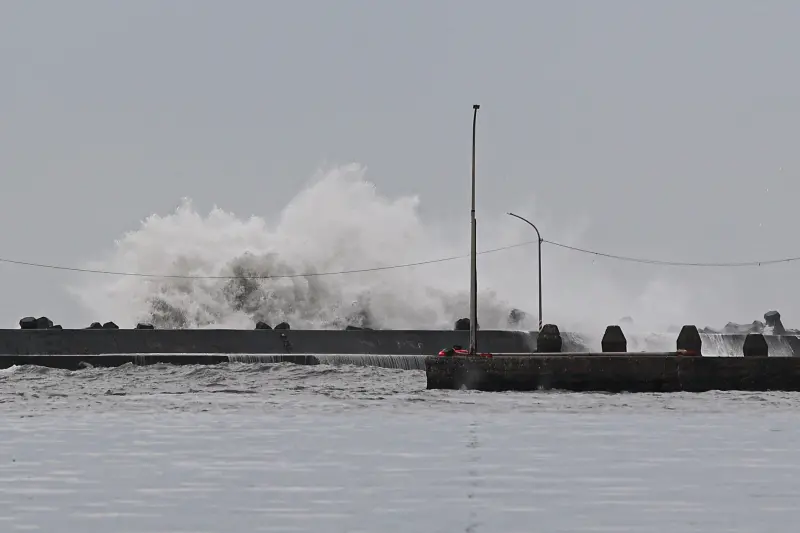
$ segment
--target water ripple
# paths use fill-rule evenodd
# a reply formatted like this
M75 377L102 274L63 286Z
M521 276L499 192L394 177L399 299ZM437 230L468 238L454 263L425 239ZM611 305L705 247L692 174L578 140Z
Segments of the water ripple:
M759 532L791 530L800 512L800 423L800 395L791 393L571 394L559 392L490 394L471 391L426 391L424 372L387 369L235 363L210 367L127 367L72 372L21 367L0 374L0 531L30 530L75 532L210 531L582 531Z

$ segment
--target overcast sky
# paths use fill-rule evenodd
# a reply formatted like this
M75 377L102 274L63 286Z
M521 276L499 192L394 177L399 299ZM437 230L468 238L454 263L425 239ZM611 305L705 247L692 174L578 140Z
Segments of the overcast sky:
M321 165L356 162L366 165L369 177L386 196L418 195L425 223L467 235L471 105L479 102L479 218L499 220L511 208L536 217L546 238L565 239L580 227L573 244L612 253L682 261L745 261L800 255L796 224L800 171L798 140L800 80L796 56L800 46L800 2L722 0L649 2L415 0L401 1L51 1L0 1L0 170L2 174L0 258L80 267L112 249L115 240L153 213L169 214L183 197L190 197L202 213L217 205L242 217L257 215L270 219L286 205ZM554 265L573 261L594 264L599 276L641 287L660 279L665 301L680 291L693 293L684 322L716 325L757 320L769 308L779 308L787 326L800 326L800 305L796 288L800 263L753 269L680 269L616 263L545 247L546 303L552 307L571 280L559 275ZM0 323L13 326L21 316L46 314L63 323L114 319L92 316L64 288L91 276L2 264ZM535 311L535 292L524 302L522 306ZM481 248L493 244L483 231Z

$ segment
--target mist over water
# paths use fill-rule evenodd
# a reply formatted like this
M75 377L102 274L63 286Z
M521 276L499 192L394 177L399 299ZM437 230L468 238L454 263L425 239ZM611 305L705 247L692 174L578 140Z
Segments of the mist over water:
M463 231L455 236L420 218L418 197L385 197L367 179L364 167L353 164L319 172L280 213L244 218L215 207L206 215L197 212L189 199L184 199L172 214L148 216L137 229L122 236L106 256L87 265L94 269L177 276L229 276L233 279L195 279L94 276L69 289L97 320L114 320L122 327L130 327L138 321L151 322L159 328L252 328L259 319L273 325L287 320L293 328L342 328L348 325L378 328L452 328L456 319L468 315L468 259L463 259L408 268L323 276L313 274L388 266L465 255L469 253L467 211ZM626 293L606 277L586 274L577 262L561 257L561 264L548 259L547 266L559 281L556 305L548 304L547 321L556 322L563 330L603 332L604 326L632 313L637 316L636 329L665 331L669 323L681 324L686 303L679 288L654 278L637 294ZM536 246L526 246L479 257L479 324L482 329L505 328L536 329L537 292L531 266L535 264ZM533 240L529 228L504 220L502 226L486 215L479 217L479 250ZM522 322L510 326L507 315L515 306L529 313ZM290 278L250 279L255 276L295 275Z

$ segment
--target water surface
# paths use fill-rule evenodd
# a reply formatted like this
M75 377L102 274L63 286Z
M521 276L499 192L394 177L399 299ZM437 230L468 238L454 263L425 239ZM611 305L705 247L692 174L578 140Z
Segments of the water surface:
M599 531L730 532L793 531L800 514L800 416L800 394L784 393L627 394L499 393L425 390L424 372L358 367L229 364L215 367L128 367L70 372L27 367L0 372L0 531L119 532L249 532L253 531L402 532L580 532Z

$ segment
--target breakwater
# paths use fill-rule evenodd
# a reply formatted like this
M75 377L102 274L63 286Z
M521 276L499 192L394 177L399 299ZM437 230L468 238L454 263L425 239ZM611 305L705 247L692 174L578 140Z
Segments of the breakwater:
M518 391L561 390L577 392L703 392L716 390L765 391L800 391L800 358L771 357L695 357L672 354L537 354L525 356L505 355L490 357L426 357L427 389L471 389L485 391Z
M616 392L700 392L713 390L782 391L800 391L800 357L770 356L769 344L763 334L750 333L742 339L740 357L707 356L702 338L696 326L685 325L675 339L674 348L668 352L649 352L629 353L625 336L620 326L608 326L601 342L602 353L563 353L562 338L557 326L548 324L540 332L537 352L529 354L484 353L475 355L463 355L450 351L425 359L427 389L474 389L484 391L530 391L552 389L580 392L593 391Z
M232 330L197 329L193 330L117 329L8 329L0 331L0 355L90 355L113 354L312 354L391 355L430 355L438 353L441 349L458 345L468 345L469 331L427 330L282 330L276 329ZM530 352L536 349L536 334L518 331L480 331L481 347L499 352Z
M204 329L200 330L106 329L0 329L0 355L92 355L115 354L307 354L392 355L434 355L443 349L457 345L468 346L469 331L447 330L224 330ZM481 330L478 335L480 350L498 353L529 353L538 350L537 332L498 330ZM736 334L700 333L705 353L710 355L731 356L741 355L746 335ZM666 352L674 347L675 335L666 334L628 335L627 352ZM563 352L595 352L601 350L601 337L562 332ZM800 356L800 338L793 335L765 335L771 356Z

